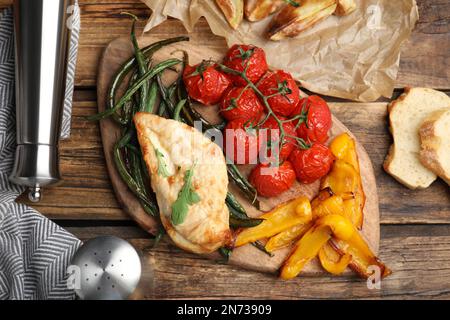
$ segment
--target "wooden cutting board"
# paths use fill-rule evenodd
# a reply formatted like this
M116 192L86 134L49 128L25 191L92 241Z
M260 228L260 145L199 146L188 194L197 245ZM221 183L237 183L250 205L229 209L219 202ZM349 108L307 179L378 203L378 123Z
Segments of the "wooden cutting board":
M103 145L107 166L116 196L123 209L144 229L154 235L159 228L156 220L144 212L137 199L128 189L126 185L121 179L115 167L112 150L114 144L120 136L119 127L110 119L101 120L100 127ZM368 155L362 146L357 141L357 150L360 162L363 185L367 198L364 210L364 224L361 232L374 252L378 254L379 242L379 210L376 183L371 162ZM105 49L99 64L97 86L98 108L102 112L105 108L106 95L112 78L121 66L133 53L129 37L123 37L112 41ZM278 250L272 258L252 246L248 245L234 250L229 263L250 269L265 272L276 272L292 248ZM194 36L191 41L174 44L164 48L155 54L153 59L156 63L171 57L180 57L178 50L186 50L189 54L191 64L199 63L204 59L221 60L226 50L226 46L212 48L202 44ZM311 199L319 192L319 182L308 185L303 185L297 182L290 190L275 198L260 198L262 210L268 210L279 204L299 196L304 195ZM239 190L230 183L229 189L242 203L250 216L256 217L262 214L240 195ZM214 107L197 108L209 121L218 121L217 111ZM316 274L324 272L315 259L305 267L303 274ZM343 132L351 133L339 120L333 117L332 137ZM139 40L141 47L162 40L152 35L144 35ZM165 80L169 82L176 77L175 72L166 72ZM251 166L241 166L240 170L246 175L251 171ZM219 258L215 253L209 258Z

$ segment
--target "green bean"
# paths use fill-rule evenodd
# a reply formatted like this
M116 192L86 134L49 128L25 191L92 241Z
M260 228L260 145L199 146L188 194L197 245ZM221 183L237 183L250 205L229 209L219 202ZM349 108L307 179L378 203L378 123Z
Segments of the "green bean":
M133 99L131 99L126 102L125 103L122 111L121 114L115 112L112 116L115 121L121 125L124 126L129 123L129 122L132 118L135 112L136 107L139 103L139 101L133 101ZM136 81L138 77L138 73L137 72L133 72L129 82L129 86L133 85Z
M228 207L230 216L232 216L238 219L244 220L248 219L252 219L238 211L227 201L227 203L226 203Z
M170 85L167 89L167 96L170 101L173 101L173 96L177 89L178 84L177 83L176 81Z
M227 167L228 173L231 178L237 186L241 189L248 199L256 208L260 209L260 204L258 199L257 198L257 192L256 190L247 180L240 172L238 168L232 163L228 163Z
M127 101L124 105L123 109L123 113L122 116L116 113L115 112L112 116L115 121L120 124L124 124L128 122L128 119L130 116L134 107L132 101Z
M161 74L156 75L156 79L160 93L162 101L163 101L166 107L166 112L168 111L170 117L172 118L175 107L170 99L169 100L168 92L162 81Z
M187 101L186 104L186 108L183 108L182 112L183 110L182 116L185 120L185 122L191 126L194 126L195 122L196 121L200 121L202 124L202 131L204 132L208 130L215 129L221 131L223 130L226 124L227 123L223 122L219 124L214 125L212 124L208 121L197 111L194 108L190 98L186 95L181 95L179 94L178 96Z
M135 105L134 101L130 100L128 100L124 105L121 113L116 112L112 114L112 117L114 121L122 125L124 125L128 122L131 117L131 115L135 106ZM135 72L134 72L130 80L130 85L135 82L137 77L137 73Z
M126 146L127 146L131 139L133 135L134 134L132 130L128 129L127 129L122 137L118 142L118 148L120 149Z
M118 147L120 143L116 143L113 149L114 159L116 167L122 179L127 185L130 190L142 201L150 208L152 212L151 214L155 216L158 214L158 209L156 205L147 198L145 192L129 173L127 168L123 160L121 153L121 149Z
M200 121L202 124L203 131L215 129L221 131L225 128L226 124L225 122L222 122L218 124L212 124L203 117L193 106L193 104L190 99L188 99L187 110L191 118L195 121Z
M228 192L226 197L226 201L229 206L230 206L243 217L248 217L248 216L245 210L232 193Z
M164 101L160 101L160 103L158 111L158 115L161 117L165 115L167 115L166 104Z
M133 152L130 157L131 167L131 171L132 175L136 182L144 192L147 198L148 198L148 193L143 180L143 174L141 170L142 169L139 158L142 156Z
M180 113L186 103L186 100L180 100L177 104L175 108L174 113L173 119L179 121L180 121Z
M151 191L150 182L150 176L146 165L143 157L141 155L140 159L140 163L142 172L144 176L144 180L147 181L147 184ZM153 192L152 194L154 195Z
M138 44L135 32L135 26L138 19L136 16L130 13L122 13L130 16L134 19L131 30L131 34L130 34L133 47L138 68L138 74L142 77L148 70L146 59ZM147 82L143 84L140 90L139 106L138 111L143 111L147 103L149 86L148 80Z
M266 254L270 257L273 257L274 255L266 250L264 245L260 242L259 241L255 241L255 242L250 243L259 250Z
M264 219L255 218L251 218L247 216L247 214L237 210L233 207L227 199L227 204L229 211L230 216L229 219L230 225L232 228L249 227L253 227L259 225Z
M154 80L151 85L149 93L149 97L147 101L145 109L142 111L152 113L154 109L154 105L155 105L158 93L158 86L156 82Z
M249 228L254 227L260 224L265 220L263 219L240 219L233 217L235 216L230 216L229 219L230 227L234 228L232 229L243 228Z
M222 247L218 249L218 250L221 256L223 257L225 261L223 262L228 262L230 258L232 253L232 248Z
M133 152L138 153L139 151L139 149L134 145L127 143L125 146L125 147Z
M154 217L158 217L157 216L158 209L156 207L156 209L149 206L143 201L139 199L141 205L146 213Z
M159 229L158 232L155 237L152 248L156 247L157 246L164 235L165 234L165 230L163 227Z
M107 109L112 109L115 105L115 97L117 91L124 79L131 70L135 68L136 62L136 58L137 57L133 56L123 64L112 80L108 93L107 104ZM189 38L185 36L181 36L160 41L152 44L146 47L141 50L143 54L149 58L157 51L163 47L170 44L183 41L189 41Z
M149 201L149 195L147 191L147 188L145 184L140 159L142 159L142 155L139 153L132 152L130 161L131 163L131 168L132 176L135 180L137 185L144 191L144 194ZM146 202L141 199L139 199L140 202L145 212L153 216L155 215L155 208L149 206Z
M165 69L176 64L180 63L180 61L176 59L169 59L160 63L150 70L143 76L138 79L135 84L128 89L116 105L112 108L104 111L93 116L88 117L89 120L100 120L110 116L122 107L124 103L130 99L140 88L145 82L154 77Z

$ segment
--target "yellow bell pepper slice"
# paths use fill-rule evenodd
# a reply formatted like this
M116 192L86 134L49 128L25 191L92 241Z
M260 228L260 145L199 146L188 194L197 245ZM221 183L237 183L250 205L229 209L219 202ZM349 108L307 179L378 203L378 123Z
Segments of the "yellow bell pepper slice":
M341 254L348 254L352 256L351 263L350 261L349 267L362 277L367 278L373 274L373 270L368 267L377 267L379 268L381 279L391 274L392 272L388 267L377 258L371 250L366 242L359 233L360 232L355 232L350 239L344 241L341 239L335 239L332 241L333 245L337 250Z
M336 214L330 214L317 220L315 224L297 243L293 251L281 268L280 277L285 280L291 279L297 276L303 269L306 264L315 257L316 257L323 245L325 245L331 238L333 236L339 239L348 240L356 230L350 221L343 216Z
M322 200L318 198L314 199L311 204L312 208L313 218L320 218L327 215L332 214L337 214L344 215L344 201L341 196L332 195L327 198Z
M363 210L365 203L365 196L362 183L358 158L355 141L346 132L334 138L330 145L330 149L334 156L338 159L334 164L332 170L328 176L322 180L322 188L329 187L336 194L345 198L343 194L353 193L353 198L344 201L344 210L347 217L349 217L357 228L361 230L363 223ZM343 163L349 164L346 167Z
M282 248L289 246L301 237L312 227L312 223L308 223L306 224L300 224L290 228L274 236L269 239L265 246L265 250L271 253Z
M360 170L358 158L356 150L356 145L354 139L351 138L349 134L343 133L333 139L329 146L331 151L336 158L348 163L352 165L359 174Z
M312 219L312 215L311 206L308 198L302 196L298 198L277 207L271 211L262 215L263 216L258 217L265 220L257 226L250 228L244 229L238 233L235 243L236 248L237 247L265 238L271 237L283 231L300 224L304 224L310 222Z
M322 183L322 189L326 188L330 188L333 193L334 194L338 195L342 193L353 193L358 187L358 177L359 175L352 165L342 160L338 159L333 165L331 170Z
M319 254L319 259L322 266L326 271L330 273L335 275L339 275L343 273L351 261L352 256L349 254L340 255L328 242L320 249Z
M343 204L343 199L338 196L332 195L329 189L323 189L311 204L313 220L329 214L339 214L344 215ZM270 238L266 244L265 248L268 252L272 252L288 246L292 244L300 238L308 230L313 226L312 222L307 224L300 224L290 228Z
M365 199L362 189L361 179L359 174L352 165L342 160L338 159L335 162L330 172L323 180L321 184L321 189L330 188L335 195L342 196L350 194L354 196L350 199L344 200L344 213L353 223L358 229L362 229L363 219L363 211Z

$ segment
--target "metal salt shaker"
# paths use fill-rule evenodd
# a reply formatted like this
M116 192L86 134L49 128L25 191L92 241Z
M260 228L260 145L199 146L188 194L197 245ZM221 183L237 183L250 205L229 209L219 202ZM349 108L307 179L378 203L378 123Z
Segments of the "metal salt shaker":
M67 10L70 0L14 0L16 76L16 93L17 147L14 166L9 180L17 184L29 187L29 200L36 202L40 200L41 194L41 188L57 183L60 179L58 152L58 146L65 89L68 43Z

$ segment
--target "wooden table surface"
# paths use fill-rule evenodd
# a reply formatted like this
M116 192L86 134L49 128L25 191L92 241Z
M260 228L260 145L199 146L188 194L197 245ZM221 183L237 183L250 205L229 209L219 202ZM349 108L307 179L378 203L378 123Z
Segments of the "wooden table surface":
M115 235L129 240L139 251L143 260L143 278L134 298L157 299L190 298L194 299L213 298L242 299L246 298L279 299L314 298L388 298L392 299L425 298L450 299L450 188L441 181L437 181L427 190L411 191L396 182L382 170L382 164L391 140L387 129L386 100L373 103L353 103L331 99L332 111L357 137L366 148L373 162L379 191L381 218L381 258L393 271L393 275L382 282L380 290L369 290L365 282L354 276L336 277L331 276L303 277L287 282L280 281L272 275L250 272L204 259L184 252L163 242L152 250L152 238L137 227L120 208L116 201L106 169L98 125L84 120L85 116L96 113L96 71L98 61L104 47L114 38L129 34L130 19L120 16L120 12L129 11L144 19L150 14L149 10L137 0L80 0L82 25L74 101L71 139L61 142L61 167L64 183L56 188L45 190L43 201L33 207L84 240L101 235ZM405 85L430 87L450 92L450 1L418 0L420 19L410 40L403 47L395 97ZM185 33L181 24L170 19L152 31L163 38ZM203 32L210 35L210 42L223 41L211 34L206 23L203 19L197 26L195 32ZM0 0L0 9L9 6L13 0ZM26 202L23 196L19 201Z

